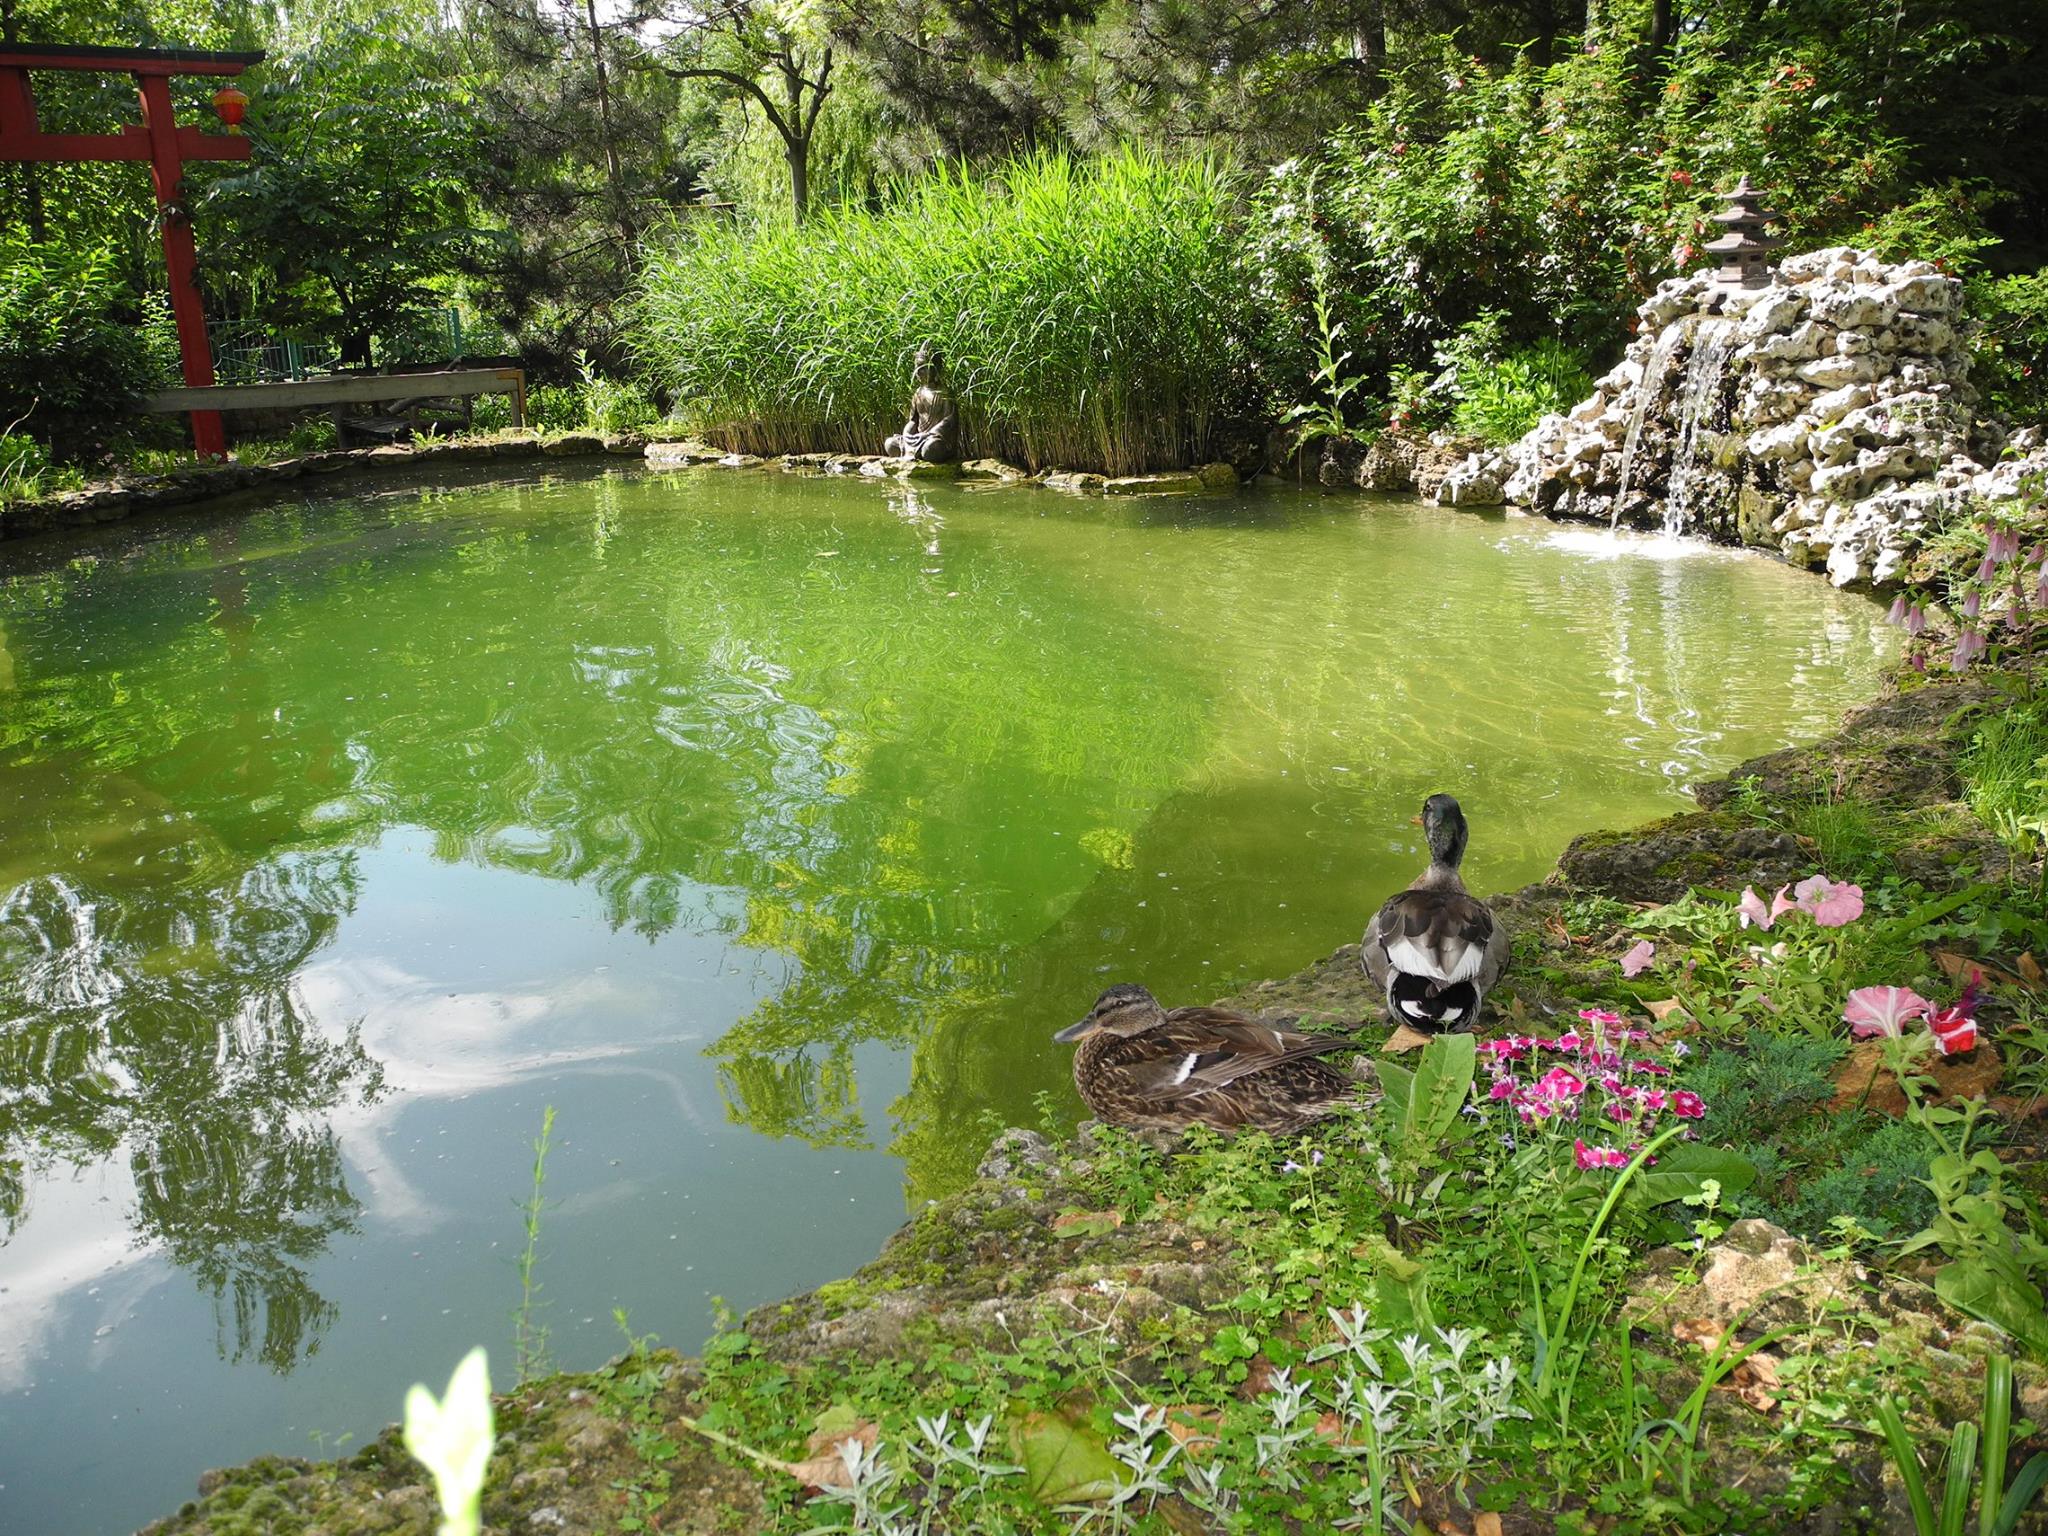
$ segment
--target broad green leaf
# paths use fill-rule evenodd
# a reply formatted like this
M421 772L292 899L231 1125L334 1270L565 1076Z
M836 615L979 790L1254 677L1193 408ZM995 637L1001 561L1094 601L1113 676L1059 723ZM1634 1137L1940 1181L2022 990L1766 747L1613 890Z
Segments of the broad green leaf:
M1108 1500L1119 1488L1121 1465L1109 1453L1101 1438L1091 1430L1055 1413L1033 1412L1012 1419L1008 1428L1014 1458L1025 1467L1025 1487L1034 1499L1047 1506Z
M1751 1186L1756 1176L1756 1168L1736 1153L1696 1144L1680 1144L1660 1154L1655 1165L1639 1171L1627 1196L1640 1208L1659 1205L1696 1196L1707 1179L1718 1181L1724 1196L1732 1196Z
M1403 1136L1410 1154L1417 1156L1448 1136L1469 1096L1476 1069L1476 1039L1468 1033L1437 1036L1423 1050L1407 1100Z
M2048 1310L2044 1310L2040 1291L2024 1278L2000 1274L1994 1267L1974 1257L1954 1261L1936 1273L1934 1288L1943 1301L1960 1311L2002 1327L2036 1360L2048 1359Z

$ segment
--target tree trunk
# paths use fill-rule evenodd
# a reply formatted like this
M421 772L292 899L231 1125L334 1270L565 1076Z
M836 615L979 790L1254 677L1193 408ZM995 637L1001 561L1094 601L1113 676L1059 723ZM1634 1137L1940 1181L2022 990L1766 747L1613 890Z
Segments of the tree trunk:
M585 6L599 106L600 128L609 188L615 216L621 234L630 248L638 235L625 204L602 35L599 25L594 0L586 0Z
M810 146L808 138L786 135L785 140L785 154L790 173L792 203L795 222L801 226L807 219L809 198L808 177L808 154Z
M1362 65L1369 82L1376 87L1385 73L1387 45L1384 6L1377 3L1371 6L1354 36L1354 54Z
M1653 0L1650 39L1651 48L1661 51L1669 47L1675 37L1677 19L1673 0Z

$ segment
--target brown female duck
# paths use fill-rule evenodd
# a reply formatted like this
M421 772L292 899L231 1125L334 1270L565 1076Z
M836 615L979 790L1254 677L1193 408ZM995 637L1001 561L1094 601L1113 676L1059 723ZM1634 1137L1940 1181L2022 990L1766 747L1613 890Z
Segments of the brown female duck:
M1119 1126L1182 1129L1198 1124L1228 1131L1254 1127L1281 1135L1296 1132L1357 1098L1361 1085L1318 1057L1357 1046L1349 1038L1287 1031L1226 1010L1202 1007L1165 1010L1145 988L1127 983L1103 992L1085 1018L1054 1036L1060 1042L1079 1042L1073 1073L1080 1096L1101 1120Z

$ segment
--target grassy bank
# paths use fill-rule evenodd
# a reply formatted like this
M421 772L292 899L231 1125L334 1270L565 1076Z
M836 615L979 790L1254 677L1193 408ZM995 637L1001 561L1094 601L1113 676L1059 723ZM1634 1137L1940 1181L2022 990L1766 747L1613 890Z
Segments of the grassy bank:
M1250 298L1239 259L1233 177L1217 162L1128 150L1086 163L1046 154L1014 161L985 174L946 170L901 186L881 210L839 206L801 227L695 222L679 227L648 264L641 299L640 347L646 364L699 428L746 452L874 451L905 419L910 357L925 340L941 348L964 406L967 453L1124 474L1216 458L1220 436L1249 395L1242 333Z

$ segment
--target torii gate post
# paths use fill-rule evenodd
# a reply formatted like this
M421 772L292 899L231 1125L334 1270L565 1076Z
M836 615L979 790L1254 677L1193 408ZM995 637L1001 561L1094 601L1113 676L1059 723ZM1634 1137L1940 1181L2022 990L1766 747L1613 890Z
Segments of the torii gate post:
M158 206L171 304L178 331L184 382L195 388L214 384L211 350L195 275L196 250L182 184L184 162L195 160L244 160L250 155L249 141L238 135L209 135L176 125L169 79L179 75L236 76L264 54L27 44L0 45L0 161L31 162L148 161ZM40 130L30 76L35 69L131 74L138 84L143 122L110 134L49 134ZM219 411L194 409L190 415L195 449L202 459L225 455L225 436Z

